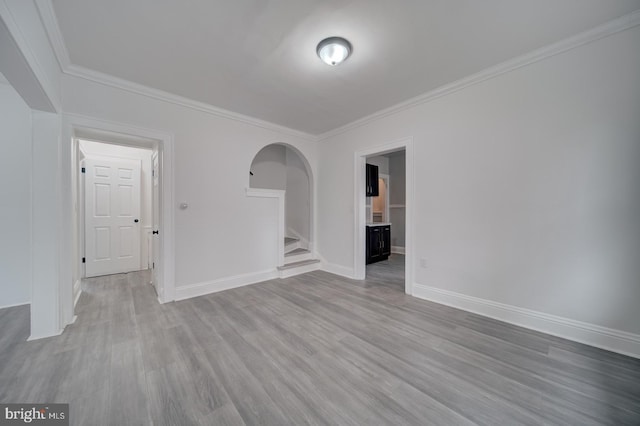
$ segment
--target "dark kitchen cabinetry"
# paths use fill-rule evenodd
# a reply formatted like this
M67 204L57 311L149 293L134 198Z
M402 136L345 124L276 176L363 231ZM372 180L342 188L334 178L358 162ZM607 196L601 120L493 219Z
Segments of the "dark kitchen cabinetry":
M376 196L380 195L379 194L379 177L378 166L370 164L366 164L366 197Z
M387 259L391 253L391 242L390 225L382 225L378 226L372 225L366 227L366 264L368 264Z

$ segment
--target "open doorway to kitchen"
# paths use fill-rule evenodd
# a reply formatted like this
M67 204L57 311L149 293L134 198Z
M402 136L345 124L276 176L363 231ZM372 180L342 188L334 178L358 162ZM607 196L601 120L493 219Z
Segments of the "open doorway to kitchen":
M357 279L365 279L373 284L381 285L410 294L412 281L411 232L413 224L411 215L413 171L412 156L412 139L406 139L356 153L355 158L356 175L355 184L355 248L354 271Z
M405 215L406 203L406 149L379 155L375 155L366 157L366 167L371 189L365 195L366 229L365 239L366 263L366 278L368 282L395 290L404 291L405 283L405 241L406 219ZM372 178L378 182L371 182Z

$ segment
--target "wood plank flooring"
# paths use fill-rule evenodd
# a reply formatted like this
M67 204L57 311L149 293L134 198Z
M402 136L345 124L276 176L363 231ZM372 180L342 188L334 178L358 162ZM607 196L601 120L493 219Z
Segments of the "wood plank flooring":
M319 271L287 279L271 281L159 306L147 271L85 280L77 310L78 320L60 336L26 343L29 332L29 306L0 310L0 402L69 402L72 425L303 425L474 425L640 425L640 361L414 298L403 294L402 256L393 255L389 261L368 265L366 281L353 281Z

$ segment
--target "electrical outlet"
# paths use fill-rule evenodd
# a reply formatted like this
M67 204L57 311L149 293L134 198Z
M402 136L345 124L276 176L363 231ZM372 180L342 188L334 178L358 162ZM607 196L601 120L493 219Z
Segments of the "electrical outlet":
M426 268L427 266L427 260L425 258L421 258L420 261L420 267L422 268Z

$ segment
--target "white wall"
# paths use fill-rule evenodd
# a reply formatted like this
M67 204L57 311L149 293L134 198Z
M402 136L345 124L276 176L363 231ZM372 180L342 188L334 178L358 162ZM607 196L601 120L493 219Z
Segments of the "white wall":
M640 87L640 28L636 27L610 36L342 133L319 143L318 226L319 250L328 263L353 270L354 248L354 209L353 182L354 152L413 136L415 173L414 234L415 282L427 286L632 333L640 333L640 295L638 254L640 250ZM419 260L425 258L426 268L421 268Z
M286 179L285 212L285 220L287 235L300 238L306 248L311 240L311 198L310 181L305 164L298 154L289 148L286 149L286 162L287 166Z
M254 188L273 189L285 190L287 185L287 157L286 153L287 149L284 145L279 145L276 144L265 147L257 153L251 165L251 171L254 175L250 175L250 187Z
M291 144L301 151L315 169L315 144L296 136L203 112L74 77L65 75L63 79L64 111L170 133L174 136L175 198L175 276L178 289L197 284L207 285L217 280L223 280L241 275L244 279L273 268L277 260L273 245L276 240L277 211L274 200L246 197L245 190L249 185L249 170L254 156L266 145L279 142ZM188 202L189 208L184 210L177 209L180 202Z
M88 155L103 157L112 157L141 160L141 208L140 227L140 260L141 262L140 269L147 269L149 253L148 250L148 240L152 225L152 168L151 159L152 149L139 148L84 140L79 140L79 146L85 158Z
M31 269L31 164L32 114L30 109L12 87L0 77L0 195L3 201L0 211L0 307L28 303L30 299Z
M32 277L31 306L31 339L47 337L61 333L68 320L60 315L61 308L66 302L59 296L60 284L64 279L71 283L71 272L61 268L60 259L71 250L71 235L63 235L61 231L64 218L71 215L70 209L59 209L57 204L61 193L60 178L62 171L60 167L61 120L58 114L46 112L34 111L32 115L32 123L31 212L32 228L31 251Z
M406 188L406 164L405 151L388 154L389 162L390 188L390 205L404 205L406 200L405 198ZM390 208L391 238L392 247L405 247L406 217L406 208L396 207Z
M30 267L28 271L31 285L31 339L59 334L63 325L69 322L71 318L61 318L58 314L64 301L58 297L59 281L71 281L71 273L60 262L61 253L71 253L70 236L62 235L58 232L63 226L63 218L71 215L70 208L57 205L57 198L60 193L60 178L66 175L59 167L60 159L60 117L57 113L60 109L62 95L61 88L61 72L49 41L45 33L40 16L33 0L2 0L0 4L0 67L21 97L33 110L31 117L31 155L28 167L23 168L24 179L30 178L31 183L29 200L14 199L21 210L28 210L30 223L29 246Z

